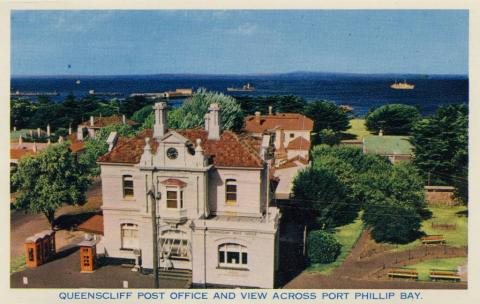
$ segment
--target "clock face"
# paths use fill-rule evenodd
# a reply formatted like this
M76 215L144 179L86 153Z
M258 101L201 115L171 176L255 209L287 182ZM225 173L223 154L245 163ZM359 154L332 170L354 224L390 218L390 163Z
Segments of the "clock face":
M168 148L167 151L167 157L170 159L176 159L178 156L178 151L174 148Z

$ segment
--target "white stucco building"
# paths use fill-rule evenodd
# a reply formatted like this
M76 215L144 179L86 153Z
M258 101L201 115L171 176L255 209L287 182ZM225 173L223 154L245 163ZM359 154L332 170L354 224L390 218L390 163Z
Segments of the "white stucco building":
M232 286L274 288L275 272L278 266L278 228L280 217L277 208L269 206L270 195L268 165L261 155L261 141L247 135L220 130L219 106L213 103L206 118L206 129L168 130L166 103L155 103L155 128L146 130L134 138L118 138L109 152L98 160L101 170L103 198L104 234L103 244L108 257L134 259L141 254L141 267L152 270L153 227L157 228L159 265L161 269L187 269L192 271L192 283L196 286ZM157 223L152 223L151 216L153 197L148 194L152 189L156 196Z

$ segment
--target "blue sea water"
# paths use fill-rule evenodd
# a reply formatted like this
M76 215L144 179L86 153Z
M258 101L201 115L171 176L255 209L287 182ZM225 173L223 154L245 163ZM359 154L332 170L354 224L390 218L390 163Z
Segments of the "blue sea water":
M468 103L468 78L464 76L393 75L365 75L343 74L307 73L290 73L290 74L238 76L226 75L185 75L111 76L58 76L26 77L11 77L11 91L32 92L38 92L57 91L60 95L52 98L57 101L62 100L70 93L78 97L87 96L89 89L98 92L117 92L123 94L118 98L124 98L134 92L161 92L178 88L191 88L195 89L203 87L209 90L237 96L251 95L256 96L283 95L297 95L309 101L314 100L331 100L339 104L347 104L353 107L355 115L364 116L371 107L394 103L400 103L418 106L423 115L433 114L439 105L453 103ZM415 90L394 90L389 87L395 81L404 81L415 84ZM254 92L227 92L226 87L240 87L248 82L256 88ZM80 84L76 84L76 80L80 80Z

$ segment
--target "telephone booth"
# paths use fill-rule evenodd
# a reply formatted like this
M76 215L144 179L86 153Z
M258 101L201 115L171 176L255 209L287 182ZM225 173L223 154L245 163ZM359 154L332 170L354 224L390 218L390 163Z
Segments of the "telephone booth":
M39 235L35 235L30 237L25 240L25 253L26 267L33 268L38 266L42 264L43 262L42 243L42 239Z
M81 272L88 273L93 272L96 268L96 245L94 240L90 237L87 238L79 244L80 250L80 256Z

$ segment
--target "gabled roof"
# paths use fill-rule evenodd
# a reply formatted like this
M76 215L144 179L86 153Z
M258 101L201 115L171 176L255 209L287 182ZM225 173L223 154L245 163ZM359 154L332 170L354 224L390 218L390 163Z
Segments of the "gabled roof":
M202 129L182 129L174 131L187 139L194 144L198 138L201 139L201 145L205 154L211 157L212 161L215 166L233 167L263 167L263 161L259 154L259 148L261 143L261 139L257 139L244 134L236 134L230 131L224 131L219 140L208 140L208 132ZM145 144L145 137L151 138L152 153L155 153L158 147L158 142L153 138L153 133L151 129L147 129L135 137L129 138L123 137L119 138L114 148L108 153L99 158L97 162L112 163L122 163L135 164L139 163Z
M274 129L294 130L311 131L313 128L313 120L303 115L296 113L279 113L275 115L264 115L260 116L260 123L258 123L256 116L247 116L245 120L245 131L253 133L262 133L267 130Z
M171 186L184 187L188 184L178 179L169 178L161 182L161 184L168 186Z
M89 120L83 122L78 126L83 126L91 128L101 128L110 125L118 124L122 124L123 120L122 116L118 115L111 115L113 116L101 117L94 117L94 124L92 127ZM130 125L134 125L137 124L136 122L128 119L126 119L126 123Z
M309 150L311 145L310 141L301 136L297 137L288 143L287 150Z

